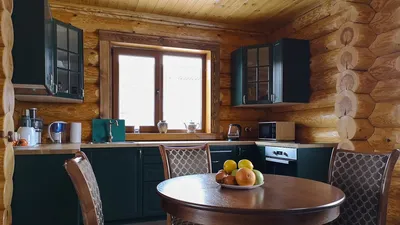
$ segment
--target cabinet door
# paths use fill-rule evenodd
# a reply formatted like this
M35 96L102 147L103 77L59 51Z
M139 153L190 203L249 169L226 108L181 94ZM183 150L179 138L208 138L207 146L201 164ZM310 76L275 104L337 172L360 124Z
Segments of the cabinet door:
M253 163L254 169L256 169L264 173L265 169L265 153L263 149L262 148L258 148L256 145L242 145L237 147L239 155L239 159L238 160L244 159L248 159L249 160Z
M272 50L270 45L262 45L258 46L248 47L246 50L245 65L244 71L246 75L244 88L246 104L251 104L270 103L270 98L272 77Z
M56 37L55 40L56 44L55 57L55 71L56 77L55 81L57 94L58 96L82 99L84 94L83 87L83 43L82 30L60 21L54 20Z
M69 225L78 224L78 199L73 185L68 175L63 166L65 160L73 158L73 155L17 155L15 161L15 167L13 180L14 182L14 189L12 203L12 209L13 225Z
M105 221L110 221L132 219L141 216L141 208L138 203L138 187L141 185L139 181L141 180L138 164L139 164L139 151L134 148L119 148L115 149L98 149L92 150L91 157L92 165L99 187L102 202Z
M231 159L236 160L237 157L236 148L235 146L210 146L211 155L212 167L212 172L215 173L219 171L221 169L223 169L223 165L226 160Z

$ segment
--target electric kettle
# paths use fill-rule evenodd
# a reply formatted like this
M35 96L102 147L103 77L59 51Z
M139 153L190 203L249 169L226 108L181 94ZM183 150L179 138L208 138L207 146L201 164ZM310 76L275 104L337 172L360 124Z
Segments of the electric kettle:
M228 140L232 141L235 140L239 140L241 133L241 126L238 124L230 124L229 126L228 135L227 133Z
M66 125L67 123L63 121L55 121L48 126L48 133L50 138L53 143L62 143L63 137L65 135Z

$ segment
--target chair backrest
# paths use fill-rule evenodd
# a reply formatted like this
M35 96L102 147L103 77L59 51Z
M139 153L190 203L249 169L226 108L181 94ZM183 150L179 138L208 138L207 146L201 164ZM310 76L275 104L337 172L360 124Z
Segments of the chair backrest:
M211 159L210 152L208 144L200 146L180 147L167 147L162 144L159 148L163 163L164 171L164 175L165 179L168 179L181 176L194 174L198 174L211 173L212 169L211 166Z
M76 153L74 158L70 159L65 162L64 166L71 179L73 183L79 199L83 216L83 221L85 225L103 225L104 221L102 209L102 205L98 186L92 167L88 159L84 153L80 151Z
M346 200L341 206L341 215L331 224L350 225L385 225L387 211L388 195L393 169L399 157L400 151L395 150L390 153L365 153L342 150L334 150L331 159L329 173L329 183L341 189L346 194Z

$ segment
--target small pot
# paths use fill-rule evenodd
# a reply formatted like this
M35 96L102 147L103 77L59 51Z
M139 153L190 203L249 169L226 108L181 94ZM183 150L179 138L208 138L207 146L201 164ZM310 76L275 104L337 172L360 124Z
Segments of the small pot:
M158 129L160 133L167 133L168 127L168 122L167 124L166 120L160 120L157 124Z

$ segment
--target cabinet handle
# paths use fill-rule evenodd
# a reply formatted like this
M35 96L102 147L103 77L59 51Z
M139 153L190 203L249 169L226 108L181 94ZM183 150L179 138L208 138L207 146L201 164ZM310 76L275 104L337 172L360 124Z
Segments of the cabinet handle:
M245 103L246 105L246 95L243 95L242 100L244 105Z
M241 156L242 155L242 151L241 147L238 147L238 156Z
M141 161L142 158L142 149L140 149L139 152L139 157Z
M271 94L271 102L275 102L276 98L275 94Z
M212 161L212 163L219 163L221 161Z

